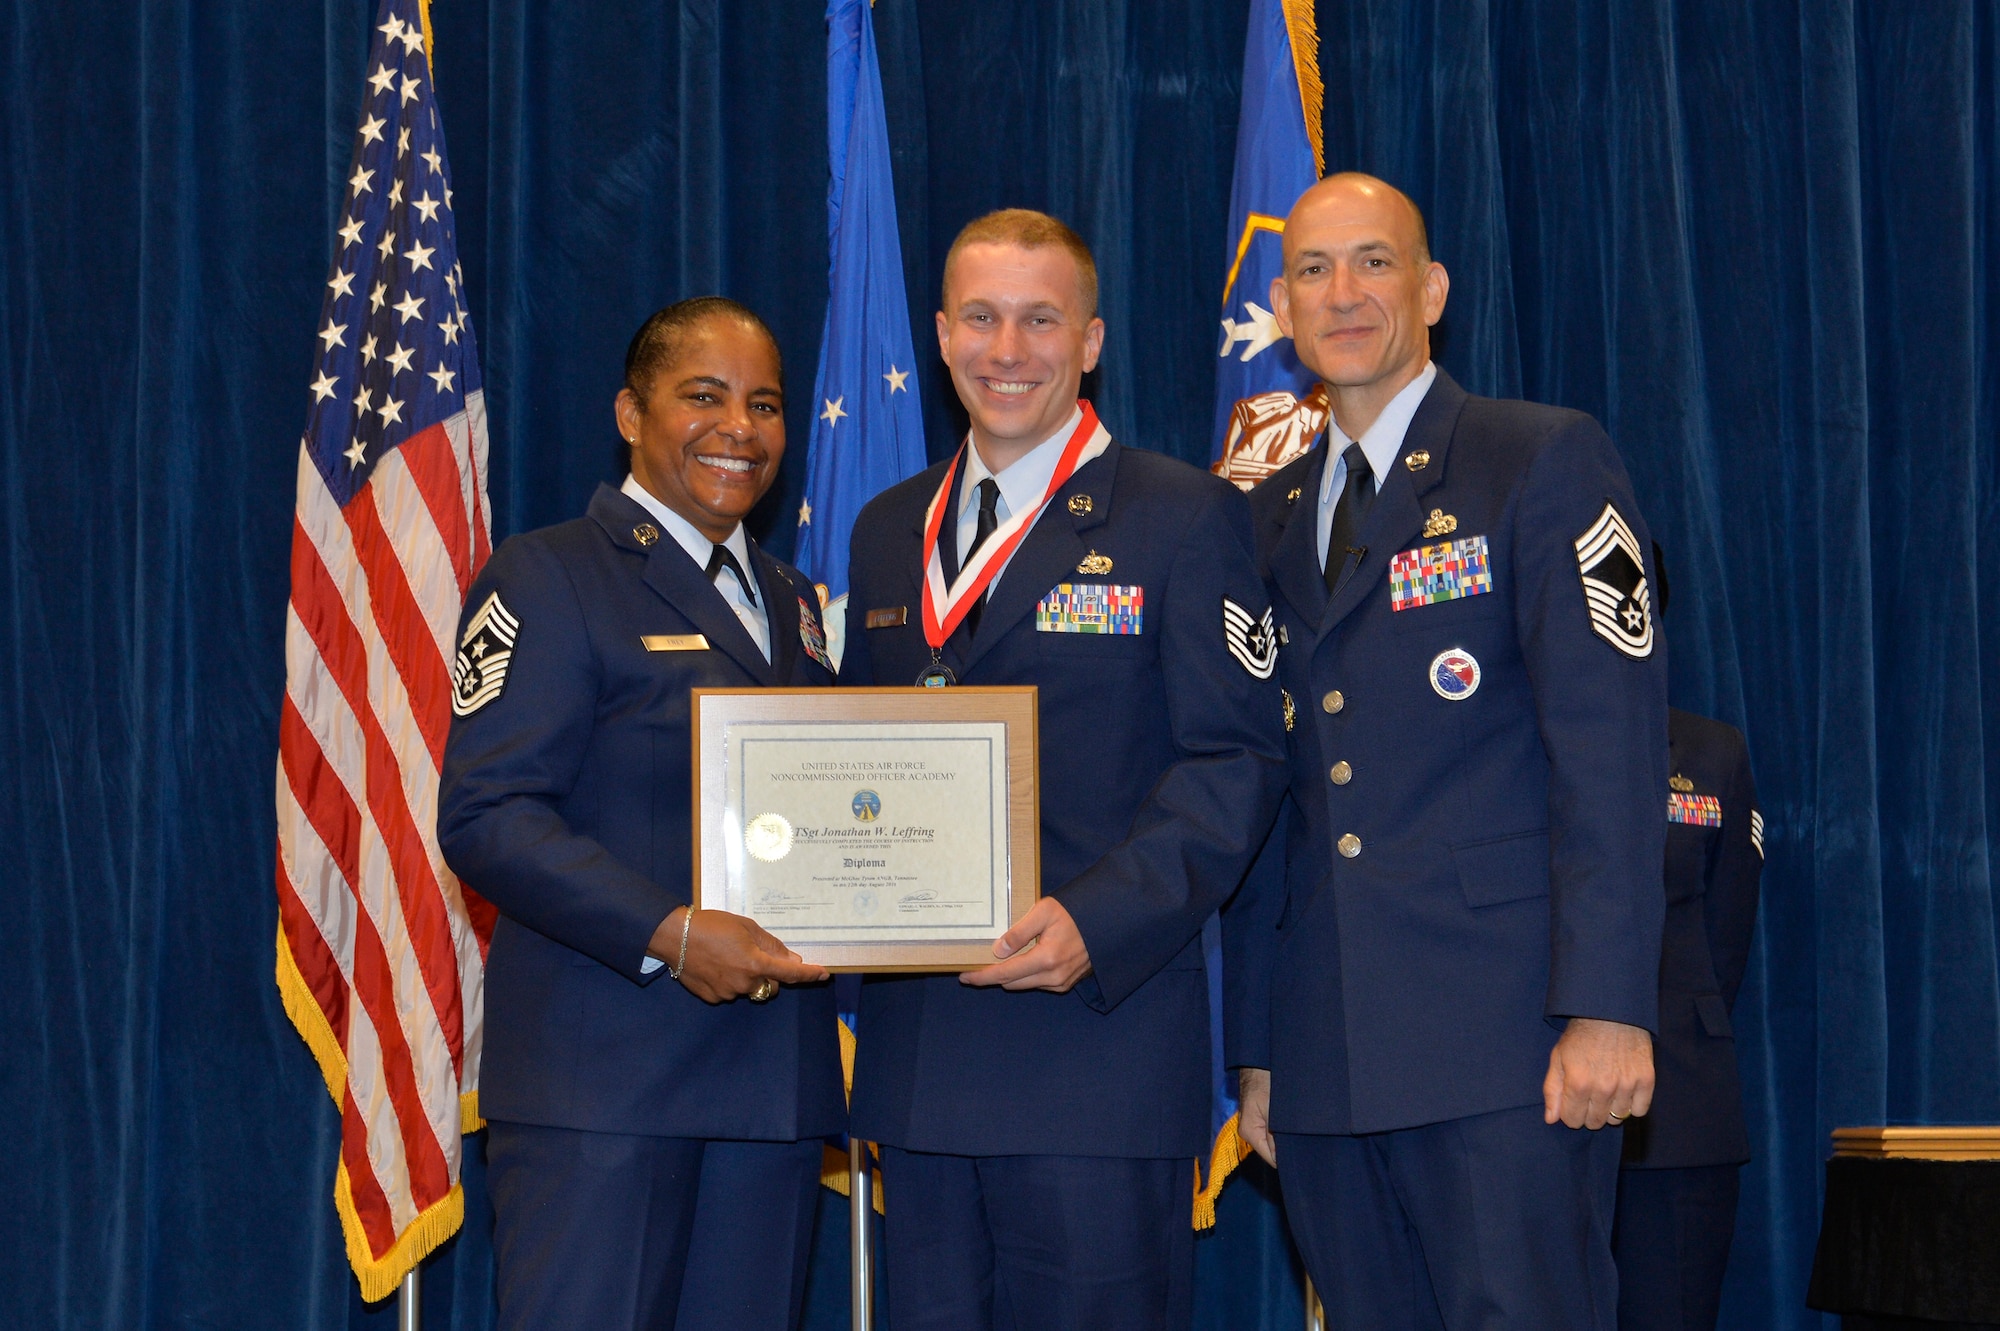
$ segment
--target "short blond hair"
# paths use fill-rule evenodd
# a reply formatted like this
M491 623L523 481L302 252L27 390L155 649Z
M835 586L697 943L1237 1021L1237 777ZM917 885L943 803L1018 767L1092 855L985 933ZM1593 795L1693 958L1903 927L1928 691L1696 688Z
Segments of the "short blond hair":
M955 261L962 249L975 244L1010 245L1029 250L1058 247L1067 251L1077 265L1086 319L1097 315L1098 279L1094 258L1087 244L1072 228L1056 217L1035 210L1014 208L991 212L968 223L956 237L945 259L942 299L948 310L950 275Z

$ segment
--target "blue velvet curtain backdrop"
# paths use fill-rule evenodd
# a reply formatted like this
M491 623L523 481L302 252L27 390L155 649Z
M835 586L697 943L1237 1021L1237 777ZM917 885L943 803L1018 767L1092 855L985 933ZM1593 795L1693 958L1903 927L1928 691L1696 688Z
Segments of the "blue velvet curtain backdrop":
M1320 0L1327 166L1381 173L1420 201L1454 285L1438 358L1470 388L1591 410L1619 442L1674 572L1670 638L1675 701L1746 729L1767 819L1764 912L1736 1023L1755 1140L1723 1315L1729 1328L1801 1328L1827 1130L1839 1123L2000 1119L2000 1002L1990 831L2000 824L1999 402L2000 14L1991 4L1750 0ZM313 329L361 88L367 3L0 3L0 771L0 1098L13 1112L0 1243L0 1321L57 1327L389 1327L392 1309L357 1304L330 1200L337 1115L273 988L272 798L293 479ZM630 330L665 301L719 289L764 313L791 367L793 454L757 525L781 554L790 544L827 274L822 6L793 0L437 1L437 84L451 140L461 247L489 384L498 534L569 518L621 461L608 410ZM1110 338L1089 392L1121 438L1205 463L1245 9L1244 0L880 0L875 9L915 339L923 349L948 241L977 212L1018 203L1066 216L1097 248ZM1296 1326L1295 1278L1268 1176L1250 1170L1225 1192L1218 1232L1198 1245L1203 1328ZM472 1142L467 1229L427 1269L430 1326L489 1327L491 1262L480 1146ZM830 1205L812 1285L812 1326L844 1324L844 1218ZM962 424L935 363L925 385L932 456L952 448Z

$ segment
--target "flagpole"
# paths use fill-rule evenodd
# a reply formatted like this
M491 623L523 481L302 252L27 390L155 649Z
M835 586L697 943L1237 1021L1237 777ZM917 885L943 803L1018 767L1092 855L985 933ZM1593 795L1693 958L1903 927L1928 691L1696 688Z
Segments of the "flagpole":
M422 1320L421 1309L421 1273L419 1267L413 1267L405 1275L400 1285L398 1296L398 1331L421 1331Z
M872 1204L872 1183L868 1158L868 1144L851 1136L849 1143L851 1303L852 1331L869 1331L872 1323L872 1283L870 1235Z

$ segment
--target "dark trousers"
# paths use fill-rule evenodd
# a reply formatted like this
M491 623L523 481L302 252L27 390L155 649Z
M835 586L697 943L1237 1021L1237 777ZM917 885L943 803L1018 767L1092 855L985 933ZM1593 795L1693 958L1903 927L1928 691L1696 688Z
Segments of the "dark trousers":
M795 1143L710 1141L597 1133L492 1121L487 1151L490 1190L494 1206L498 1327L503 1331L558 1328L643 1328L649 1331L779 1331L799 1324L823 1148L819 1139Z
M971 1157L923 1153L885 1147L882 1152L884 1216L884 1290L893 1331L1184 1331L1192 1319L1193 1234L1191 1225L1192 1161L1048 1156Z
M1621 1140L1618 1130L1593 1132L1543 1124L1540 1106L1504 1111L1403 1130L1357 1136L1278 1134L1277 1159L1287 1218L1333 1327L1341 1331L1615 1331L1617 1276L1610 1249Z
M1622 1170L1620 1175L1613 1246L1619 1277L1619 1324L1622 1331L1714 1331L1736 1216L1740 1166Z

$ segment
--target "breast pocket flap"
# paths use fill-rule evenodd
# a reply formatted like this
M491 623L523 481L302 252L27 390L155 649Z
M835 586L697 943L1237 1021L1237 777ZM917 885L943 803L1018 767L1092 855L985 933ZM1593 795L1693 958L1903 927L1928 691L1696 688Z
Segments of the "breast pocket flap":
M1451 853L1468 906L1482 907L1549 895L1549 837L1545 829L1528 833L1450 847Z

